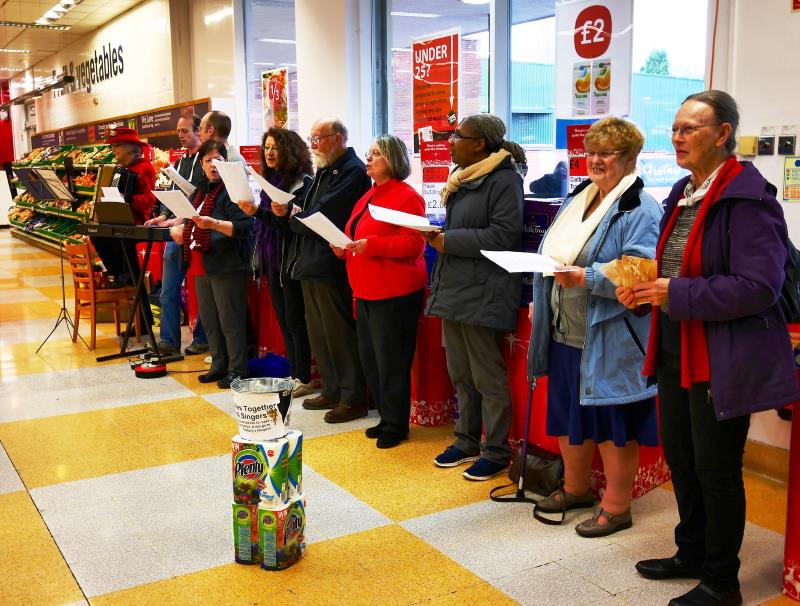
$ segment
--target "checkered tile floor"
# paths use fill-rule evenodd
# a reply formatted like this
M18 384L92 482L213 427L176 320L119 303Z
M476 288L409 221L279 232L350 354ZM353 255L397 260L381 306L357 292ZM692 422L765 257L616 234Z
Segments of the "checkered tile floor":
M234 564L231 528L230 437L236 433L230 393L197 382L194 371L205 367L197 357L171 366L167 378L138 381L124 362L97 364L94 356L113 352L118 345L111 325L101 325L96 353L72 343L62 325L37 356L33 353L52 327L61 302L60 272L57 258L14 239L0 230L0 520L0 604L287 604L586 605L662 604L692 587L692 582L649 582L637 576L632 565L640 558L671 555L675 507L670 490L658 489L634 503L634 528L605 539L580 539L571 528L588 513L575 512L563 527L547 527L532 520L530 506L492 504L487 498L488 489L502 482L470 483L461 478L461 469L435 469L430 460L451 441L451 428L413 428L410 441L384 452L363 436L363 429L376 422L374 411L369 418L340 426L324 424L321 413L294 408L292 424L305 432L305 490L308 500L308 556L290 570L272 573ZM742 588L747 604L791 603L779 597L786 488L748 476L748 524L742 556ZM71 308L72 288L68 273L67 300Z

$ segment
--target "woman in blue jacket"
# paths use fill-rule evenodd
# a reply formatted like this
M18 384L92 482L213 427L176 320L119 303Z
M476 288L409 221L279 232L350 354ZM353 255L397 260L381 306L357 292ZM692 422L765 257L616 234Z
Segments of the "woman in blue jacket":
M563 271L548 275L534 274L533 322L527 373L532 378L548 375L547 434L557 436L565 465L565 486L538 503L537 512L558 513L595 504L589 478L595 446L599 448L608 484L594 516L576 525L577 534L587 537L605 536L632 526L630 503L640 444L654 446L658 444L655 387L649 387L641 373L649 319L626 308L616 298L614 286L602 272L603 265L624 255L653 259L662 211L657 202L643 190L643 182L634 174L637 158L645 139L632 123L611 116L593 124L584 140L589 178L567 198L543 240L539 251L563 264Z

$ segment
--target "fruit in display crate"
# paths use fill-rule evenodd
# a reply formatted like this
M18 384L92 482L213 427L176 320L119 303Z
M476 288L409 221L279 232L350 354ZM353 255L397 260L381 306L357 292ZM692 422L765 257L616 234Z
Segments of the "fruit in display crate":
M96 184L96 174L87 172L87 173L77 176L74 180L76 186L87 187L94 187Z
M93 201L86 201L76 208L76 212L84 214L90 216L93 212Z
M35 216L35 211L27 208L17 207L12 207L8 213L8 217L10 221L23 224L31 220Z

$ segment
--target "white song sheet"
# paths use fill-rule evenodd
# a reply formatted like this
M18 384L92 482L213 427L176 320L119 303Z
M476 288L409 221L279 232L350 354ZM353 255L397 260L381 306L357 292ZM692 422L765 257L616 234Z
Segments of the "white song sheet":
M187 197L191 197L194 193L196 189L190 182L180 175L176 169L171 165L161 168L161 172L169 178Z
M248 171L254 178L263 191L265 191L272 201L282 205L288 204L295 196L280 189L271 184L251 167L248 167Z
M371 215L376 220L424 232L436 232L441 230L440 226L435 226L430 224L429 220L425 217L370 204L368 206Z
M170 190L166 191L153 191L152 193L177 217L183 219L189 219L193 217L198 216L198 212L180 190Z
M348 244L353 242L321 212L317 212L305 218L298 217L299 221L336 247L343 248Z
M250 200L257 202L249 185L243 164L237 161L233 162L225 162L218 160L213 160L214 165L217 169L225 185L229 196L232 201L243 200Z
M124 198L119 191L117 187L102 187L102 194L101 201L110 202L125 202Z
M530 253L510 251L494 251L480 250L483 255L510 273L520 273L524 272L543 273L552 273L569 270L560 270L556 269L560 264L550 257L536 253Z

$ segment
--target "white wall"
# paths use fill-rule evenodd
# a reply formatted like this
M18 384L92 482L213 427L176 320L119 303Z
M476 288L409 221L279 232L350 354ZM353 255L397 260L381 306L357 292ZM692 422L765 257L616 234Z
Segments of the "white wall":
M300 133L304 137L317 119L325 117L338 117L347 125L350 133L350 143L360 155L367 150L372 138L372 94L369 70L371 54L369 48L371 34L368 7L369 2L356 0L297 0L295 6L296 32L296 59L297 63Z
M732 9L732 38L727 77L727 89L738 102L741 118L740 134L758 136L762 126L775 126L777 135L782 125L800 124L800 83L791 67L791 58L800 56L800 13L791 13L790 2L781 0L740 0L729 2ZM780 420L774 412L770 411L753 416L749 438L784 448L789 446L790 424ZM782 200L783 155L750 158L769 181L778 187L778 200ZM790 234L795 244L800 244L800 203L783 203ZM715 77L715 86L720 85Z

